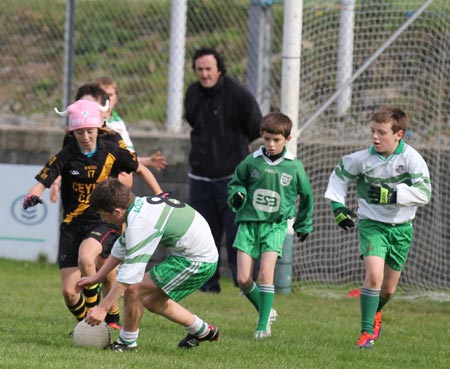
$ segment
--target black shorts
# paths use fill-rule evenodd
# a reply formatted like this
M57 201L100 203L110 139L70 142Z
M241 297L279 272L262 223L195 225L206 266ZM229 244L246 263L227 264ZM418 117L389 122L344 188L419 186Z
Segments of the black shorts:
M60 233L58 257L58 264L59 268L78 267L78 258L79 248L84 239L93 238L101 243L102 247L101 257L106 258L109 256L113 245L121 233L120 229L116 226L108 223L101 222L96 224L84 224L62 223L60 227Z

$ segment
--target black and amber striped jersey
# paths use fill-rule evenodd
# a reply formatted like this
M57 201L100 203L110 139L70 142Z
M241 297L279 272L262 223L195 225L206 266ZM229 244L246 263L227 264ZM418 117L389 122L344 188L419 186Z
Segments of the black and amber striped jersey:
M129 173L137 170L139 164L135 153L130 152L126 147L117 142L113 142L109 139L102 135L99 135L97 141L97 151L90 157L84 155L79 149L76 141L71 141L57 154L50 159L37 175L35 178L48 189L60 174L62 178L61 185L61 195L63 210L63 222L68 223L73 222L96 223L100 221L99 215L90 207L89 198L90 194L98 183L109 177L113 177L117 178L118 174L123 171Z

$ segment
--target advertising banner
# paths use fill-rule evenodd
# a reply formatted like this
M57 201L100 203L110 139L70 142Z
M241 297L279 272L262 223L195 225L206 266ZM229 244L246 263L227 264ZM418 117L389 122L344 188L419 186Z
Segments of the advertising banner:
M11 259L36 261L40 259L45 259L50 262L56 262L58 246L60 215L60 201L54 204L50 201L48 188L41 197L44 203L24 210L22 206L23 200L32 186L36 183L35 176L42 167L33 165L22 165L0 164L0 173L3 173L3 178L0 184L0 257Z

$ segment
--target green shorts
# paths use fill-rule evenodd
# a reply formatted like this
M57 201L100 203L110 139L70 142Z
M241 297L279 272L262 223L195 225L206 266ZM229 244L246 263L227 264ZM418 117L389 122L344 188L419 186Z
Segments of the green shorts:
M397 225L393 225L365 219L359 221L358 226L360 245L360 252L361 256L378 256L384 259L386 264L395 270L399 271L403 270L412 241L413 237L413 227L411 222Z
M151 268L150 275L155 284L159 287L173 300L177 302L196 291L206 282L212 277L217 267L217 262L213 263L199 262L191 261L183 257L170 255L167 259Z
M238 229L236 237L232 247L238 249L256 259L260 258L261 253L271 251L278 252L280 258L282 255L282 250L284 241L286 237L287 227L287 222L285 221L278 223L270 223L248 222L240 223Z

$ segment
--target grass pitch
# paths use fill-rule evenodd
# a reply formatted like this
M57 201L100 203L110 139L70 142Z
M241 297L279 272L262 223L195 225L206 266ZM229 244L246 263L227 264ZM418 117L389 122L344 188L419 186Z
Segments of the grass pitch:
M106 350L75 347L68 335L77 323L65 307L60 291L59 271L55 265L0 259L0 359L0 368L44 368L48 369L75 368L121 368L202 369L222 368L226 369L305 368L403 368L447 368L450 362L449 301L437 302L422 298L409 299L397 298L387 305L384 312L382 334L372 350L355 349L355 344L359 334L359 299L345 297L348 289L338 288L331 290L303 287L288 295L276 294L274 306L280 314L272 329L273 335L269 340L257 341L252 338L257 316L251 305L227 279L222 282L223 292L218 295L196 293L181 301L183 305L210 323L217 325L221 332L221 341L212 343L206 342L191 350L179 350L176 345L186 332L177 325L146 311L140 328L139 353L117 353ZM118 333L113 332L114 339Z

